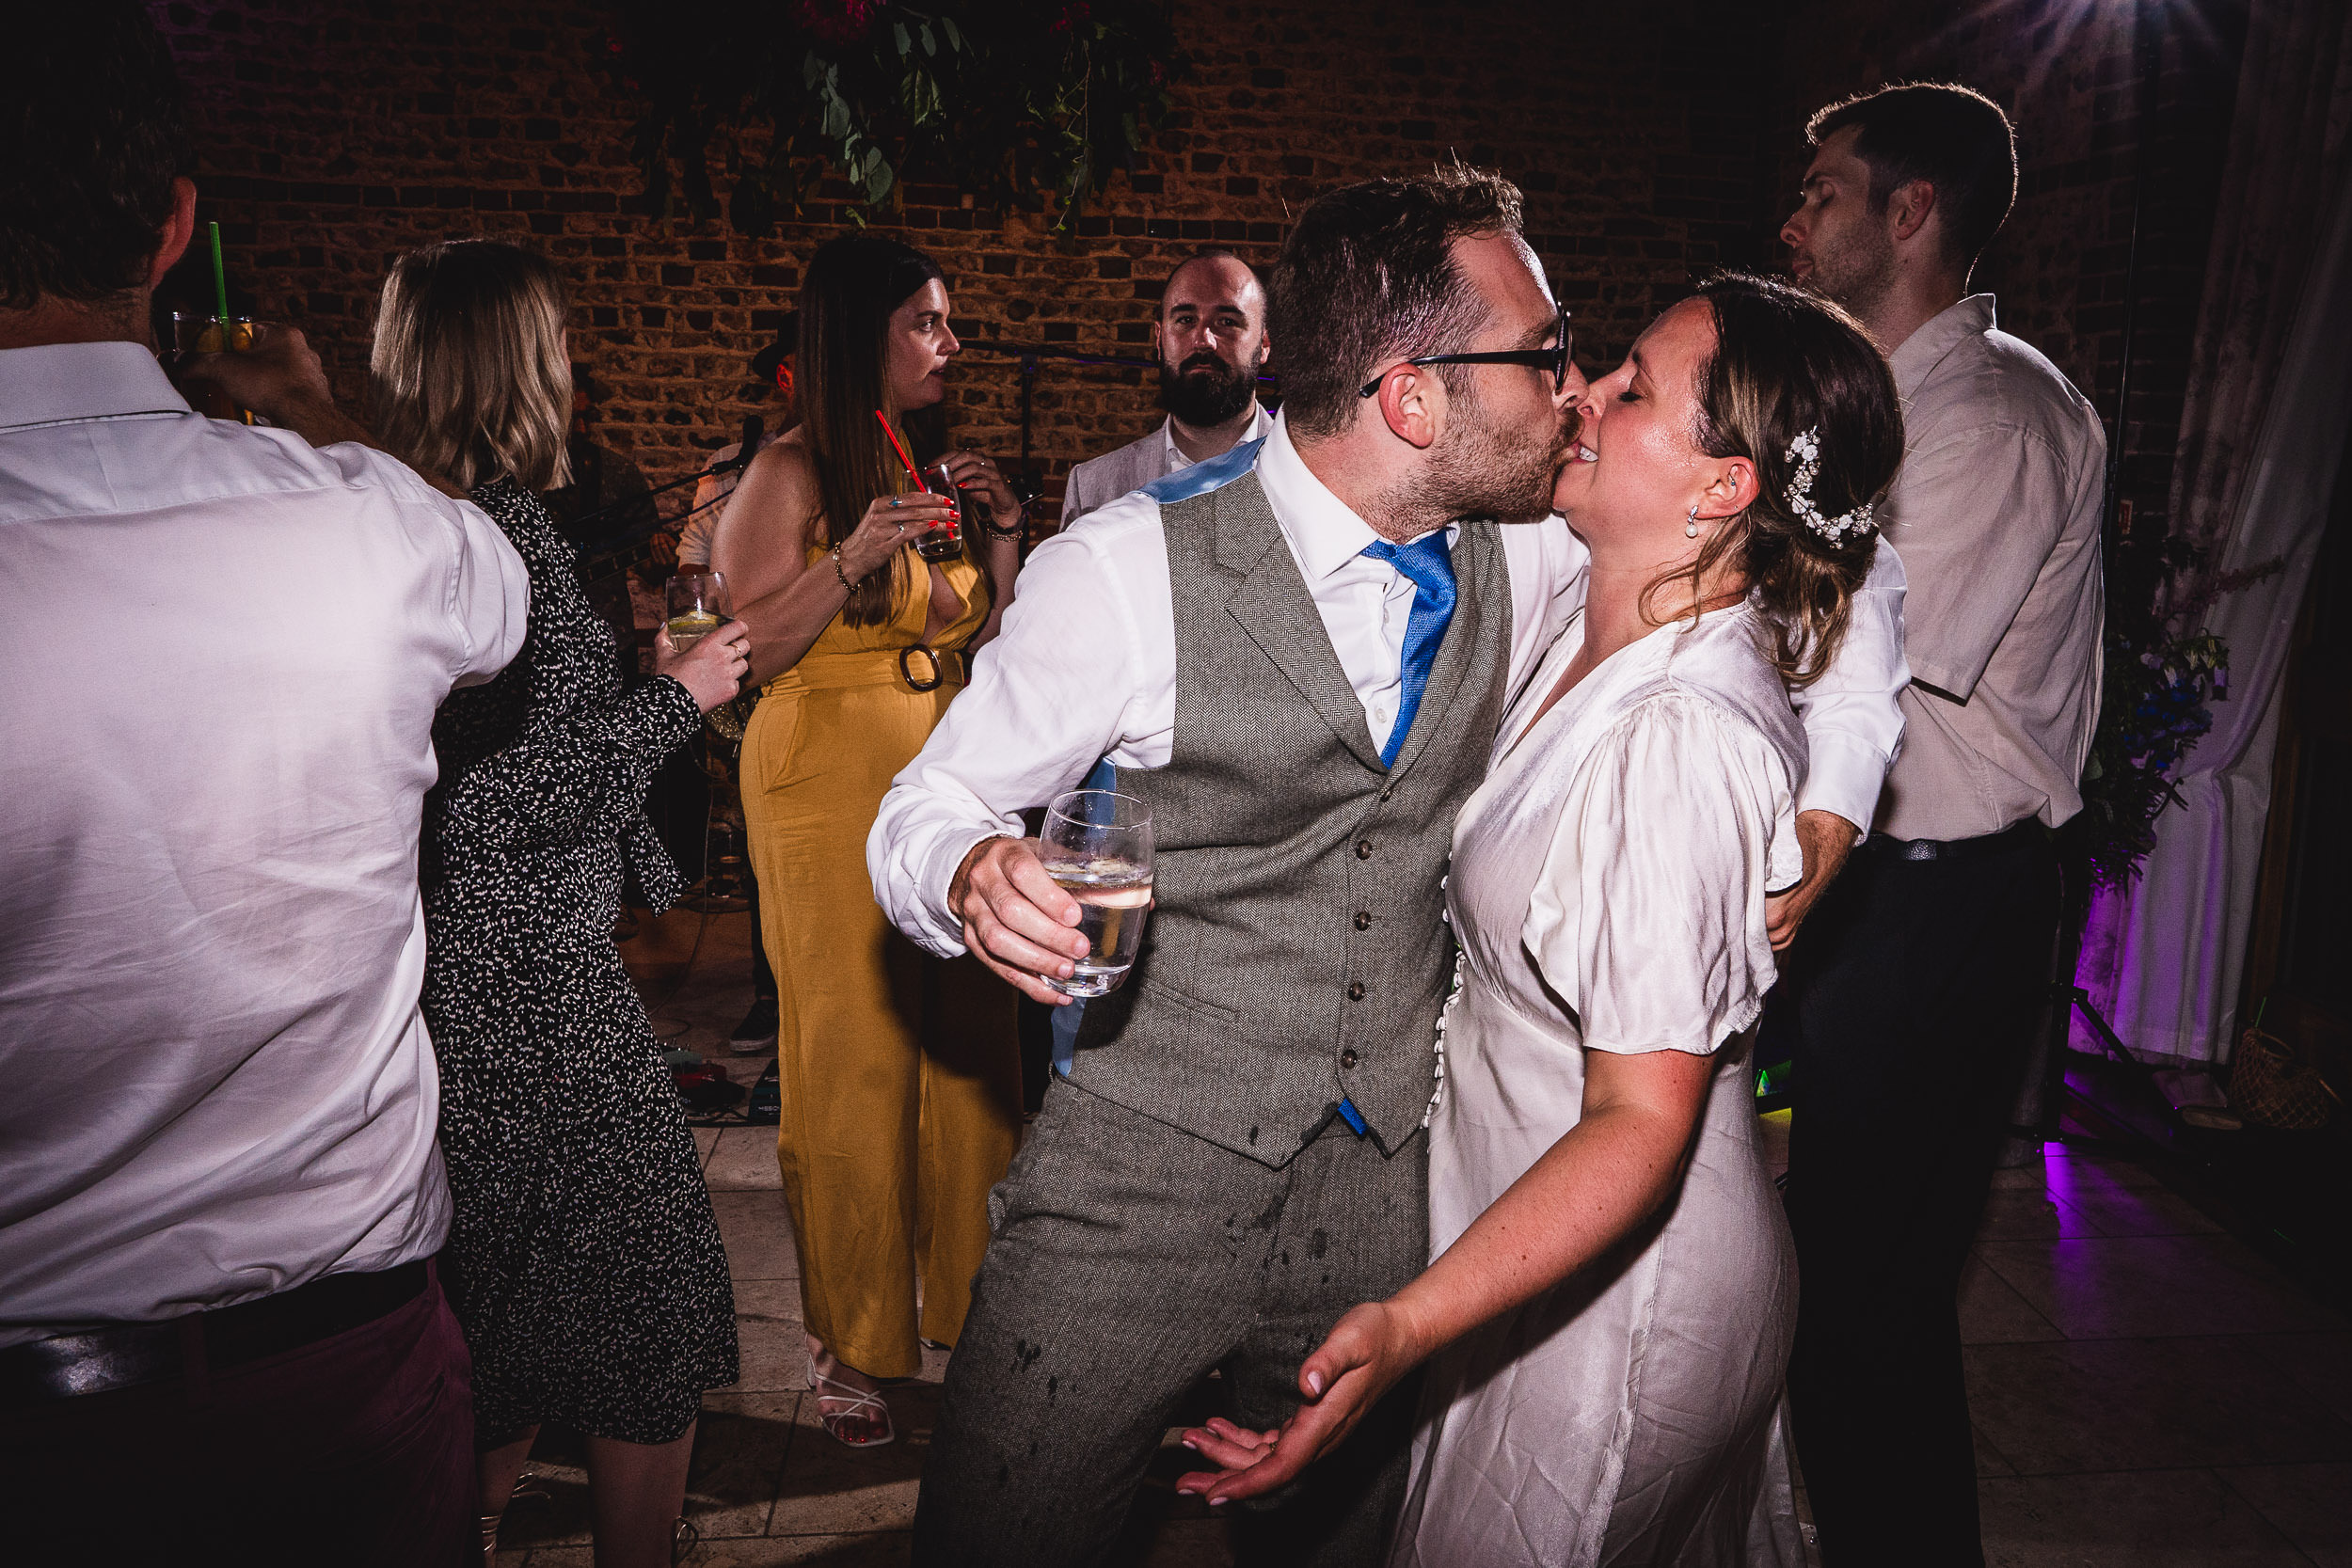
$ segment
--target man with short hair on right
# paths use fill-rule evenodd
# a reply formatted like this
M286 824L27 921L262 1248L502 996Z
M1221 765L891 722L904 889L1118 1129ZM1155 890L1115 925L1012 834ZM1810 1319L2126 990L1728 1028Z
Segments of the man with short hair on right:
M1867 838L1819 899L1768 1007L1763 1061L1782 1043L1794 1062L1788 1209L1801 1265L1799 1324L1789 1377L1798 1454L1829 1568L1881 1564L1981 1564L1975 1467L1959 1340L1956 1293L2049 979L2060 896L2051 831L2077 813L2101 684L2103 431L2091 405L2047 358L1996 326L1994 296L1966 291L1976 261L2007 217L2017 183L2011 126L1997 105L1965 87L1920 84L1886 87L1828 106L1813 117L1803 204L1784 228L1796 279L1851 309L1886 350L1904 404L1907 453L1880 519L1905 569L1906 732Z
M1159 404L1170 416L1160 426L1135 442L1074 466L1067 479L1060 517L1064 527L1113 499L1266 435L1267 416L1256 398L1257 378L1269 355L1266 293L1255 271L1224 246L1207 246L1179 263L1167 281L1152 330L1160 364Z

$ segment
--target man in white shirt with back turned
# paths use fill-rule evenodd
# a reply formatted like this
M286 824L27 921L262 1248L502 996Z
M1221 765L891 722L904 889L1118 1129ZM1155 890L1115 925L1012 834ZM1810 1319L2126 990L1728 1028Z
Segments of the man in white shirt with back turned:
M1994 325L1994 296L1965 293L1974 262L2005 220L2017 183L2011 129L1998 106L1964 87L1913 84L1867 94L1818 113L1803 205L1784 229L1797 279L1851 309L1887 352L1904 407L1906 457L1879 516L1906 567L1904 740L1864 846L1820 903L1768 1005L1758 1058L1793 1058L1791 1161L1786 1193L1802 1280L1790 1383L1796 1443L1827 1564L1980 1564L1974 1449L1962 1374L1956 1292L2014 1099L2028 1035L2041 1017L2059 909L2052 830L2081 810L2078 784L2098 711L2103 608L2099 525L2106 440L2090 404L2044 356Z
M437 775L429 725L448 690L495 674L520 647L528 606L524 567L489 519L378 451L197 416L158 367L148 330L151 288L187 245L194 225L193 157L168 53L139 8L113 0L20 16L9 103L0 111L0 605L10 649L0 698L0 1560L478 1563L469 1358L430 1266L449 1226L449 1195L437 1150L437 1075L418 1004L424 940L416 870L421 800ZM280 327L259 350L305 388L271 413L315 436L352 437L299 336Z
M1136 441L1074 466L1067 479L1060 516L1065 527L1105 503L1163 477L1264 437L1268 417L1257 400L1257 381L1269 355L1265 291L1255 271L1228 249L1210 245L1182 261L1168 279L1153 325L1154 348L1160 359L1160 404L1169 415L1161 425Z

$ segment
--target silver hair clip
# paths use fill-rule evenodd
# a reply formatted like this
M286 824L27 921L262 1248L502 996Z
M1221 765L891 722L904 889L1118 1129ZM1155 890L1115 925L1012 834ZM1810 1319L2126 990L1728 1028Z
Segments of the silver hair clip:
M1848 534L1867 532L1873 525L1873 506L1867 502L1836 517L1825 517L1812 501L1811 487L1819 473L1820 432L1817 425L1797 436L1788 451L1786 459L1799 465L1785 493L1789 511L1818 534L1832 543L1841 543Z

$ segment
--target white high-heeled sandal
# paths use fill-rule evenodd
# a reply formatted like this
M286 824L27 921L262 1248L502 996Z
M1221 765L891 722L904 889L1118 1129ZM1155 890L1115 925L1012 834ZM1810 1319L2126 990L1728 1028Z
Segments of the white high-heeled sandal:
M854 1450L883 1447L895 1441L896 1432L891 1411L880 1389L863 1390L818 1372L812 1355L809 1362L809 1387L819 1395L819 1424L836 1441ZM881 1435L864 1440L848 1437L836 1423L850 1420L879 1421ZM827 1412L821 1402L827 1399L850 1401L846 1408Z

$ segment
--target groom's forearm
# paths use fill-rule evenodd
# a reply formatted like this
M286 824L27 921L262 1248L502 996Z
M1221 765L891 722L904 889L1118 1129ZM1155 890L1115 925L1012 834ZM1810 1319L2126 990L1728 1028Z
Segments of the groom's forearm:
M875 896L888 920L912 940L939 957L954 957L963 952L961 918L956 912L950 892L952 879L974 847L994 836L1019 833L1018 818L1009 824L990 817L974 803L959 804L943 799L914 777L919 757L887 792L867 839L866 859Z

